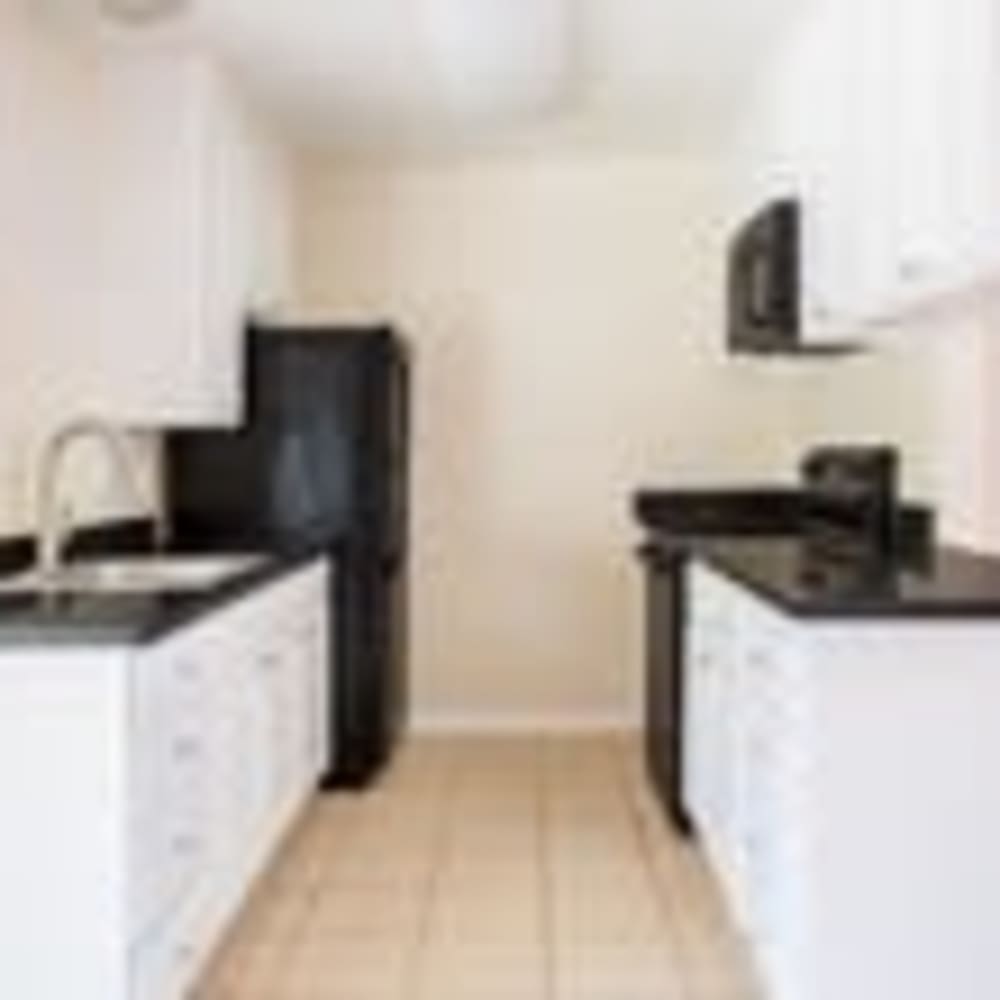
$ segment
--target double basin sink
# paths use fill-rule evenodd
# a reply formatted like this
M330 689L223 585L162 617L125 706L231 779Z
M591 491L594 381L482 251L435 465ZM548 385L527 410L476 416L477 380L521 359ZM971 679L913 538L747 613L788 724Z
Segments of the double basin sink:
M72 594L146 594L201 591L208 590L260 566L266 557L258 554L227 554L223 555L158 555L84 559L64 563L55 573L47 574L37 567L0 579L0 593L42 592Z

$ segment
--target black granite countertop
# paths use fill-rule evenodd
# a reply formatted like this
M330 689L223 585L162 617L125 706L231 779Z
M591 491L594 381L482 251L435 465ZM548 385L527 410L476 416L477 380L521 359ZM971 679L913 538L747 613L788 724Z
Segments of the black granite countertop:
M793 616L814 619L909 618L943 619L1000 618L1000 559L949 546L933 546L919 561L869 565L834 559L816 551L806 538L793 535L782 537L673 536L665 534L651 536L643 550L648 559L685 557L702 559L729 577Z
M164 638L172 632L244 596L253 590L318 558L325 553L312 549L278 554L263 554L260 562L212 587L196 591L143 593L47 594L35 591L0 593L0 647L21 646L86 647L148 644Z
M904 504L900 510L900 553L894 560L864 561L833 557L812 541L797 512L802 498L795 488L751 484L738 487L640 491L633 499L633 513L646 534L640 553L649 563L671 565L681 558L698 557L792 616L821 619L900 618L968 619L1000 617L1000 558L934 543L934 512L923 505Z

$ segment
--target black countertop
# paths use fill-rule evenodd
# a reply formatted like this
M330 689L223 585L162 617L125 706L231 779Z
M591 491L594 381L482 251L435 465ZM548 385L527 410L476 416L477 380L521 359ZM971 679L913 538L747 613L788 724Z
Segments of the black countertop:
M901 512L903 554L895 560L869 563L832 558L811 542L796 516L796 491L784 488L749 486L736 489L647 490L636 495L633 506L637 518L647 533L641 553L648 561L668 564L680 558L700 558L787 613L810 619L855 619L874 618L943 619L1000 618L1000 558L933 543L933 513L923 506L906 506Z
M0 592L0 647L22 646L83 647L108 646L137 646L151 643L245 595L257 588L318 558L326 553L312 549L278 554L265 554L261 562L213 587L196 591L133 594L115 593L89 594L46 594L39 592Z
M943 619L1000 618L1000 559L948 546L935 546L917 563L898 562L867 566L831 558L816 551L806 538L791 535L783 537L670 536L652 535L642 550L647 559L698 558L792 616L813 619L859 619L872 618Z

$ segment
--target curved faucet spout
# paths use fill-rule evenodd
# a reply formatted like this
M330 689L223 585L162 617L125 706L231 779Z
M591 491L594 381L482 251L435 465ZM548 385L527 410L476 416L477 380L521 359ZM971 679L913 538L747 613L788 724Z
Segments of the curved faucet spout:
M92 439L103 443L119 476L139 504L149 509L153 517L156 545L160 547L166 543L166 519L159 495L145 486L133 460L128 439L130 431L96 418L84 418L72 422L57 430L46 443L40 460L37 493L37 564L43 579L53 581L58 580L66 535L72 526L65 523L60 503L62 474L65 458L78 441Z

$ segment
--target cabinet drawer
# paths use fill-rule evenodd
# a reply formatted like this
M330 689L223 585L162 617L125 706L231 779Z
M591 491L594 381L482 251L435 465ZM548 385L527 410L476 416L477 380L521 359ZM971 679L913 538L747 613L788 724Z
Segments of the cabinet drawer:
M207 943L203 930L202 904L199 898L194 895L131 949L130 958L131 1000L182 1000L188 996L199 975L207 957Z
M133 941L162 919L195 880L207 847L207 787L212 733L211 658L184 636L136 660L132 691L133 746L130 762L129 826L130 830L130 931Z
M178 983L189 974L188 966L199 958L192 946L211 948L243 893L247 879L259 869L292 815L311 790L318 774L321 742L314 704L320 679L318 651L326 649L327 598L325 569L314 565L263 588L136 657L131 683L129 917L129 940L136 946L135 973L139 997L181 997L173 986L158 994L157 982Z
M175 908L196 883L210 850L208 835L208 814L204 804L193 794L184 799L176 798L173 805L135 821L132 830L130 871L131 875L130 914L131 939L135 941L145 934Z

